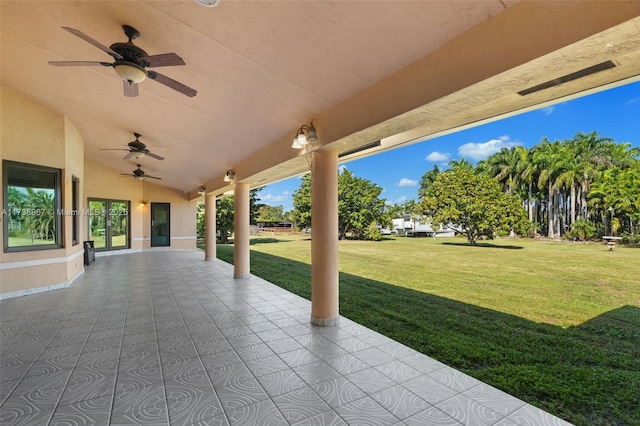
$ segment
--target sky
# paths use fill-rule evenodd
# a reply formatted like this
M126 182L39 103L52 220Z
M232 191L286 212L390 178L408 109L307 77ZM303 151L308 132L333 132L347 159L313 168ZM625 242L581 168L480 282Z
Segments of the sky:
M530 148L546 137L551 141L570 139L578 132L589 133L595 131L602 137L612 138L616 143L628 142L633 146L640 147L640 82L630 84L539 109L437 138L432 139L350 162L340 163L340 167L346 167L357 177L367 179L383 188L381 197L386 199L387 204L399 204L411 199L417 200L420 178L435 165L446 169L449 161L463 158L475 164L503 148L521 145ZM276 206L282 206L285 212L293 209L293 193L300 187L301 177L296 177L265 186L258 194L261 203Z

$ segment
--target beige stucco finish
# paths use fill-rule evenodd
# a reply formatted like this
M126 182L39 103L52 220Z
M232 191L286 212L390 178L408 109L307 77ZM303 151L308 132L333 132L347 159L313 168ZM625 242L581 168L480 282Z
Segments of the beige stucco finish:
M203 8L194 1L39 1L3 0L0 4L0 34L1 158L63 169L63 207L70 207L71 176L80 177L82 208L88 197L130 200L131 204L131 249L150 249L150 206L138 206L139 201L171 203L171 248L196 248L195 211L198 187L204 184L211 196L233 191L235 187L222 179L227 169L236 170L235 189L242 204L247 190L309 171L305 155L290 148L295 129L313 119L320 137L316 154L324 169L323 150L332 156L380 139L381 147L341 159L348 160L435 137L468 126L640 79L640 2L632 0L608 1L554 1L502 0L341 2L337 1L224 1L216 8ZM75 60L108 61L111 57L60 27L74 27L106 45L125 40L121 25L134 25L143 35L134 42L150 54L176 52L187 65L162 68L162 73L199 90L192 99L148 79L140 84L140 97L124 98L121 83L109 67L52 67L46 61ZM64 249L0 254L0 292L68 281L82 271L80 247L70 243L71 217L64 217ZM138 160L147 172L163 179L154 183L120 176L135 169L135 160L124 161L122 151L100 151L104 148L124 148L137 131L151 151L167 158L163 162L146 157ZM517 92L576 71L610 60L616 67L526 96ZM238 208L241 251L236 250L238 276L249 276L248 208ZM321 270L333 277L334 264L313 267L316 281L332 282L333 278L320 278ZM332 301L326 307L313 309L318 318L338 318ZM315 250L333 256L332 241L324 241ZM322 185L314 196L330 198L327 187ZM81 234L87 235L87 220L82 219ZM338 262L337 257L313 262ZM334 300L330 294L320 300Z
M212 260L216 259L216 197L212 194L207 194L205 197L205 260Z
M71 213L62 215L62 249L13 252L0 251L0 296L68 284L83 271L84 266L82 241L89 239L87 198L104 198L130 201L130 248L134 250L149 248L150 222L149 207L138 205L141 200L171 203L172 208L171 221L171 249L196 249L195 200L189 200L186 194L182 191L123 176L112 168L85 160L84 149L85 143L77 129L67 117L13 90L0 86L2 112L1 117L1 159L62 169L61 184L61 210ZM77 245L72 242L72 177L80 179L79 198L79 237ZM0 237L2 237L4 227L0 227Z
M0 86L1 110L0 120L2 147L2 159L45 166L63 170L61 191L64 196L60 207L65 211L71 211L71 175L83 176L83 141L76 129L64 116L29 98L15 91ZM63 215L62 220L63 231L62 236L64 248L26 252L0 252L0 295L28 289L54 285L65 284L83 270L82 244L72 245L71 215ZM0 236L4 241L4 225L0 229ZM0 218L0 225L6 219L3 214ZM4 205L2 192L0 199ZM81 224L80 233L84 229Z
M249 185L245 183L236 183L234 189L234 278L239 279L250 278L250 231L249 227L250 223L250 212Z
M152 151L167 158L164 162L143 158L143 166L157 168L163 185L187 192L196 200L198 187L205 183L209 193L220 194L233 188L221 179L227 169L235 169L237 181L256 187L306 171L306 160L290 147L295 129L313 119L324 147L340 152L382 139L382 151L499 116L639 78L640 2L636 1L412 1L349 2L331 1L224 1L216 8L203 8L193 1L79 1L36 2L5 0L0 3L1 83L68 117L84 140L87 160L128 173L133 163L121 160L124 153L99 149L125 147L137 131ZM162 68L161 72L198 90L197 96L191 99L152 81L141 82L139 98L124 98L121 85L112 69L101 67L53 67L46 64L52 60L109 60L109 56L60 27L75 27L106 45L124 39L121 24L134 25L142 34L134 43L151 53L177 52L187 65ZM616 68L525 97L516 92L607 60L613 60Z
M311 322L315 325L326 326L336 325L339 317L338 227L338 154L334 151L313 152L312 177L312 270L311 295L312 303Z

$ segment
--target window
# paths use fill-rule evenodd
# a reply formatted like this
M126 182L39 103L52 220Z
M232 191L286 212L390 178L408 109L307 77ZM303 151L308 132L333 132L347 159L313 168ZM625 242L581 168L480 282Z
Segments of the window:
M79 242L79 221L80 205L79 207L80 199L80 189L79 180L76 176L72 176L72 245L77 245Z
M56 248L62 247L61 197L61 170L52 168L3 160L3 184L4 248L5 252L14 251L37 250Z

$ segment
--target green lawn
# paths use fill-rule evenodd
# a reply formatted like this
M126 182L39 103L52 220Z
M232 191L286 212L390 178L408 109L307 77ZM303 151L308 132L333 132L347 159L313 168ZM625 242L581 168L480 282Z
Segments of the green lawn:
M32 239L29 237L14 237L10 236L8 239L8 247L17 247L37 245L55 244L55 240Z
M112 247L126 247L127 243L127 235L112 236ZM102 249L106 247L106 240L104 235L94 235L91 237L94 242L95 248Z
M640 425L640 250L618 246L611 252L599 244L546 242L523 239L491 241L472 248L462 239L389 238L380 242L340 241L340 313L345 316L578 425ZM310 298L310 239L302 237L253 238L251 248L251 272L306 298ZM218 257L232 263L233 246L218 245Z

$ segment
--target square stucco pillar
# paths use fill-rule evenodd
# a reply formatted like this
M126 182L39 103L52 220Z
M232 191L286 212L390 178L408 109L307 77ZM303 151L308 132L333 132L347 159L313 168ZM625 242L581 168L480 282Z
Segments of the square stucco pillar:
M239 279L250 278L250 247L249 243L250 235L249 229L250 221L250 207L249 184L243 183L236 183L234 190L234 278Z
M216 196L212 194L207 194L205 197L205 260L207 261L216 259Z
M312 291L311 298L312 304L311 323L320 326L333 326L339 323L338 231L338 156L336 151L315 151L313 157L311 190L312 196L312 242L311 246L312 256Z

